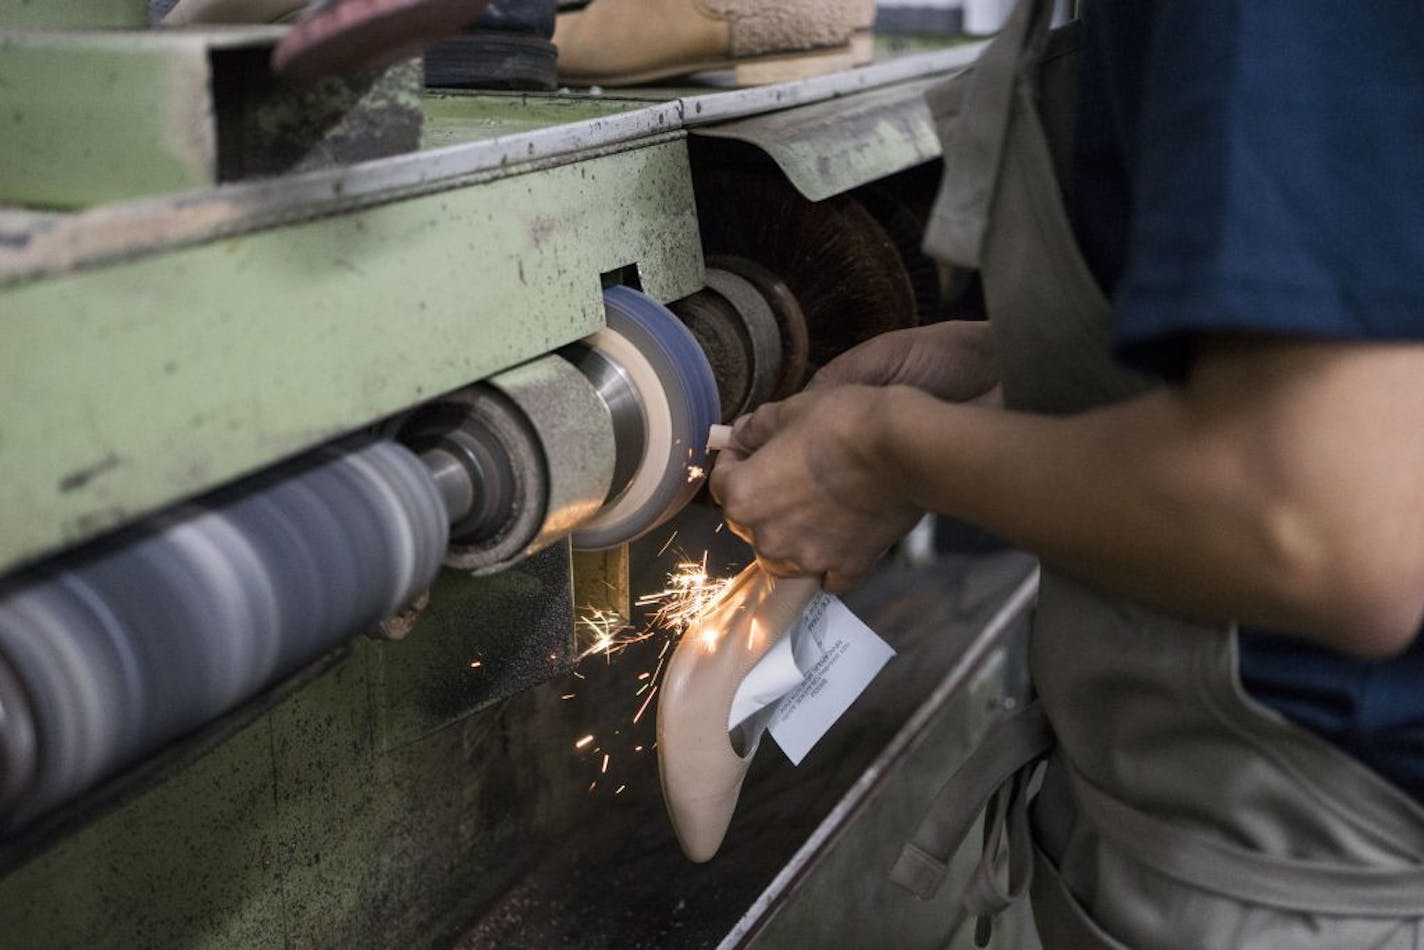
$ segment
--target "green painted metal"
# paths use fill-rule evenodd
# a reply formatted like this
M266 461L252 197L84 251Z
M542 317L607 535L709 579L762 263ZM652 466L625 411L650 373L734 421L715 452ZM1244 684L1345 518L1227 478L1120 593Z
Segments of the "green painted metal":
M33 29L80 29L143 28L148 25L148 0L0 0L0 29L16 28Z
M697 127L693 135L746 142L766 152L804 196L816 202L940 157L941 148L924 95L938 79L903 83L841 99L785 111L776 111L722 124Z
M385 157L418 149L422 122L420 63L416 59L373 73L296 83L272 75L267 62L280 29L256 28L134 32L46 32L15 30L0 32L0 203L69 210L261 176L270 176Z
M71 207L198 186L216 181L216 136L211 99L208 48L198 37L180 34L27 32L0 31L0 203Z
M645 290L661 300L677 299L701 286L702 266L685 142L677 140L327 218L292 225L0 290L0 404L29 408L0 418L0 569L87 538L181 497L192 495L428 398L550 351L595 330L602 322L600 274L636 262Z
M427 118L421 146L431 148L482 140L558 125L615 115L645 107L646 101L613 97L517 94L469 94L442 92L425 95L421 101Z
M472 584L467 573L445 568L432 586L430 600L407 635L383 648L380 678L375 687L380 709L379 747L390 750L414 742L482 708L569 671L576 660L570 548L567 540L511 568Z

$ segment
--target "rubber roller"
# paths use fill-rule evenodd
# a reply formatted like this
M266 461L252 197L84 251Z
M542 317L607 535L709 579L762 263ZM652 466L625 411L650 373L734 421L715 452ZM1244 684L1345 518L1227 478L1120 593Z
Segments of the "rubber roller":
M391 442L362 439L324 448L227 492L170 511L133 529L5 581L0 588L0 824L21 823L217 715L407 603L432 581L448 539L448 506L427 466L412 452Z

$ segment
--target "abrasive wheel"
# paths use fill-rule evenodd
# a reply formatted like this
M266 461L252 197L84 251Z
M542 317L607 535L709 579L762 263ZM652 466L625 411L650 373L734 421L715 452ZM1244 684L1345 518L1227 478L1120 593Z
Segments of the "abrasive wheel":
M351 439L339 447L327 447L245 485L164 514L128 531L9 580L0 589L0 824L21 823L95 781L189 731L403 606L433 579L448 537L447 515L434 480L417 456L390 442Z
M809 338L805 315L789 286L778 276L763 266L745 258L729 255L715 255L707 259L707 267L738 275L752 284L767 303L777 326L781 347L781 364L780 371L768 399L780 400L798 391L804 385L809 356Z
M895 246L871 213L857 200L845 194L814 203L806 199L775 170L740 168L709 170L696 174L694 182L704 247L708 254L727 254L747 258L766 267L786 283L804 313L810 340L809 366L813 370L845 350L880 333L917 324L915 295Z
M618 453L612 494L600 512L573 533L573 546L580 549L603 549L636 539L669 519L692 499L703 483L708 464L705 445L709 429L720 419L718 390L712 369L692 333L663 305L630 287L616 286L604 291L606 326L565 353L592 379L599 376L605 383L596 387L604 394L614 385L625 395L610 404Z
M721 398L720 411L722 422L729 422L771 398L783 375L782 333L770 303L755 284L732 271L707 266L704 289L674 304L672 308L690 329L711 364Z
M919 323L932 322L940 319L943 307L940 267L922 251L921 247L927 223L911 207L892 191L884 186L872 184L858 190L854 195L876 219L896 248L914 293Z

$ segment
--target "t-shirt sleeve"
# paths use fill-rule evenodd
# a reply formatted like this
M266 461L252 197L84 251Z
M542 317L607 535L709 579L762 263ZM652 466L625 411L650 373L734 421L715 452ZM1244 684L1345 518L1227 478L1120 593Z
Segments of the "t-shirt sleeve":
M1208 332L1268 333L1341 340L1424 340L1424 6L1392 0L1163 0L1150 36L1132 166L1132 220L1124 269L1114 293L1113 337L1118 353L1129 364L1173 379L1187 373L1193 338Z

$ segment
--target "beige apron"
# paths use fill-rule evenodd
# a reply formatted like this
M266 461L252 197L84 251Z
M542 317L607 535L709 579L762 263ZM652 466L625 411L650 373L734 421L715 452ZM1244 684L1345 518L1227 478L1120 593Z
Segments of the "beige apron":
M987 939L987 920L1029 889L1042 940L1050 947L1424 948L1424 807L1337 748L1245 696L1238 677L1235 629L1199 625L1105 596L1045 570L1032 636L1029 662L1040 700L998 726L946 786L892 872L893 879L923 896L935 891L958 844L986 803L985 854L964 898ZM1048 33L1049 1L1022 0L1012 20L973 68L930 93L946 155L945 178L926 240L927 251L956 264L981 268L1010 407L1040 412L1074 412L1135 395L1146 385L1113 363L1107 343L1108 304L1079 255L1058 187L1077 94L1073 29ZM1047 756L1041 789L1030 807L1031 772Z

